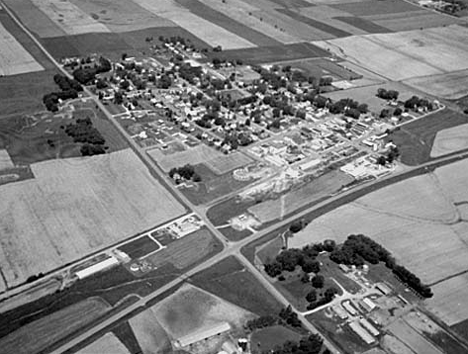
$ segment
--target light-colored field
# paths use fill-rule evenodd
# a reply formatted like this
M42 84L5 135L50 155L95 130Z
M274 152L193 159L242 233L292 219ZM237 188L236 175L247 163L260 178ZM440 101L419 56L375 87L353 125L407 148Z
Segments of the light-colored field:
M36 178L0 187L2 198L0 205L0 232L3 236L0 240L0 264L9 286L17 285L25 281L28 276L48 271L123 239L183 214L185 210L163 186L152 177L145 166L129 148L121 151L89 158L75 158L42 162L32 165L32 170Z
M153 158L160 167L166 172L173 168L181 167L187 164L195 165L205 163L215 174L223 174L252 162L252 159L242 153L238 152L226 155L214 149L209 147L204 144L201 144L195 147L187 149L187 150L166 155L159 149L154 149L147 151L148 155Z
M438 132L435 138L432 148L430 156L433 158L441 156L461 150L468 148L468 124L463 124L455 127L442 130Z
M115 335L109 332L104 335L94 342L77 352L77 354L130 354L129 350L125 346Z
M468 57L468 27L455 25L446 27L387 34L381 34L342 38L333 40L314 42L318 46L328 50L350 61L363 66L385 77L395 80L402 80L416 77L440 74L468 69L468 61L464 59Z
M147 28L162 27L171 27L176 25L173 22L158 16L147 11L132 1L120 0L68 0L78 7L89 16L103 24L113 32L133 31Z
M339 242L344 241L348 235L362 233L372 238L391 251L398 261L416 274L425 282L430 284L468 269L467 225L458 222L458 210L452 203L452 196L441 189L440 184L452 183L452 181L439 181L434 174L415 177L379 190L341 207L314 220L303 230L288 241L290 247L301 247L307 244L331 238ZM459 169L457 173L465 174Z
M86 300L75 304L28 324L0 339L0 346L3 353L28 354L42 352L46 347L72 333L95 320L108 311L109 306L99 298L90 298Z
M280 42L285 44L301 42L302 41L298 38L289 34L279 30L279 28L275 28L273 24L268 23L264 21L260 21L257 17L249 14L259 11L261 9L241 0L231 0L223 3L217 0L199 0L203 3L241 23L266 35L271 37Z
M269 24L274 26L278 26L278 28L282 29L288 34L292 36L303 40L304 41L313 41L330 39L336 37L329 33L325 32L313 27L300 22L290 17L275 10L276 9L267 8L252 13L255 17Z
M246 321L255 315L245 310L207 292L186 283L172 295L159 303L153 307L156 316L162 326L171 338L175 339L189 334L201 328L216 325L222 322L228 322L233 327L241 327Z
M405 83L431 95L452 100L459 99L467 95L468 95L468 70L464 70L462 71L439 75L410 79L405 81Z
M337 191L343 186L352 182L353 178L339 170L335 170L317 178L302 187L292 191L274 200L270 200L254 205L248 209L257 219L263 223L282 218L300 208L308 204L330 195Z
M156 318L152 308L150 308L133 317L128 321L144 354L155 354L168 352L171 348L170 341L166 333Z
M8 31L0 22L0 77L3 76L13 75L44 70L44 69Z
M443 354L438 348L433 345L406 323L403 320L399 319L392 323L389 327L390 332L394 335L409 347L416 353L433 354Z
M444 321L447 325L451 326L468 319L468 308L467 304L468 294L468 274L465 273L437 284L432 287L434 296L426 301L426 307Z
M205 42L212 46L220 45L224 49L235 49L256 47L253 43L230 32L225 29L206 20L192 13L187 9L179 5L172 0L134 0L135 3L155 14L171 21L195 35Z
M429 11L424 11L415 12L414 11L406 13L405 12L394 14L386 14L374 16L366 16L365 18L381 26L397 32L402 31L419 30L428 28L445 26L457 23L461 23L463 22L455 18Z
M5 2L15 13L21 20L24 25L33 32L42 38L61 36L67 35L65 31L55 23L43 12L32 3L32 0L5 0Z
M14 167L14 165L6 149L0 149L0 170L6 169L9 168Z
M84 12L79 8L70 2L65 0L32 0L32 3L45 14L59 27L68 35L73 35L96 32L99 33L106 33L111 31L106 26L98 22Z

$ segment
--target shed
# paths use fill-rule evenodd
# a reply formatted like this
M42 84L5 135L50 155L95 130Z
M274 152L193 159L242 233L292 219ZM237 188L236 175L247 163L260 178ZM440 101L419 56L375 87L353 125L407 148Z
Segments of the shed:
M386 295L390 294L392 290L385 284L383 283L377 283L375 286L375 288L381 292L385 295Z

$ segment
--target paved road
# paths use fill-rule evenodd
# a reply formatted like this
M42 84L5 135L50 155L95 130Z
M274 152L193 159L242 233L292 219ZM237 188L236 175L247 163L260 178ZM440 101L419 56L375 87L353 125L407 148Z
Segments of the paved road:
M126 139L131 147L144 162L186 207L198 213L212 233L222 242L224 247L223 251L185 273L146 297L142 298L132 305L95 326L91 329L77 336L59 348L52 353L61 353L73 347L139 308L146 305L150 301L168 290L184 281L189 277L213 265L227 257L234 256L248 268L264 287L279 301L286 306L290 304L286 298L264 277L262 273L245 258L240 252L241 248L275 230L290 223L295 219L302 217L311 212L326 207L331 204L340 202L353 194L365 189L371 190L373 185L377 185L384 180L408 175L419 169L428 167L455 158L450 157L427 163L419 167L410 168L398 174L360 186L336 196L330 198L261 231L239 242L231 243L215 228L205 214L205 207L193 205L183 194L168 181L164 173L135 141L128 134L95 95L85 88L86 92ZM65 76L71 77L69 73L54 59L33 35L4 4L1 0L0 4L13 19ZM307 329L313 333L320 333L302 314L298 314L299 318ZM325 338L325 345L329 347L334 354L342 353L331 343ZM457 155L466 156L466 152Z

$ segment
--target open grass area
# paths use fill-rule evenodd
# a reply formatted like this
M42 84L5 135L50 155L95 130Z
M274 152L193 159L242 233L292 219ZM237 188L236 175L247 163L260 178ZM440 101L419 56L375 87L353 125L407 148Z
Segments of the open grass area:
M234 197L214 205L209 208L207 212L207 216L210 220L215 226L219 226L228 224L229 220L234 217L246 212L249 207L255 205L255 201L242 201Z
M106 333L105 335L90 344L77 352L77 354L94 354L98 353L103 354L131 354L127 348L124 345L116 336L111 333Z
M272 350L288 341L295 342L299 342L302 336L296 332L295 332L290 329L283 326L274 326L258 330L252 333L251 340L251 347L262 352L268 351Z
M10 353L27 354L40 352L59 339L68 335L103 315L109 308L108 304L97 298L91 298L87 300L63 309L55 313L34 322L28 324L0 339L0 344L5 353ZM34 337L34 341L29 339Z
M386 139L393 140L397 145L401 154L400 161L410 166L414 166L431 160L431 153L435 137L439 131L468 123L468 116L452 111L449 108L433 114L405 125L398 130L389 135Z
M261 286L256 278L238 262L235 258L231 256L209 268L195 275L191 278L193 284L222 298L232 303L260 316L267 315L277 314L282 307L269 293L268 291Z
M45 273L116 242L156 226L185 212L184 207L157 181L152 177L144 165L130 149L113 153L85 158L54 160L31 165L35 179L20 183L9 184L1 186L3 203L0 209L2 237L2 269L9 286L19 285L31 275L41 272Z

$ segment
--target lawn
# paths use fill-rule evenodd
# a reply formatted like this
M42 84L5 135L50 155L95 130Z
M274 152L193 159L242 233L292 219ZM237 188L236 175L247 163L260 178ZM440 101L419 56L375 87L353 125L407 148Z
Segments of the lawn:
M260 316L267 315L274 315L278 313L282 307L280 303L270 295L268 291L260 285L257 279L247 270L232 256L223 260L211 267L193 276L191 280L193 284L222 298L234 304L250 311Z
M415 166L431 160L430 156L432 148L437 132L449 128L463 124L468 123L468 116L453 111L449 109L437 112L426 117L407 124L395 131L385 139L392 140L399 148L401 155L400 159L403 163L411 166Z
M214 225L217 226L228 224L229 220L234 217L239 215L245 213L249 207L255 205L255 201L243 201L235 197L229 199L221 202L210 207L207 212L207 216Z
M257 330L252 334L251 339L251 348L252 348L261 352L270 351L283 344L288 341L295 342L299 342L302 336L288 328L279 325Z

